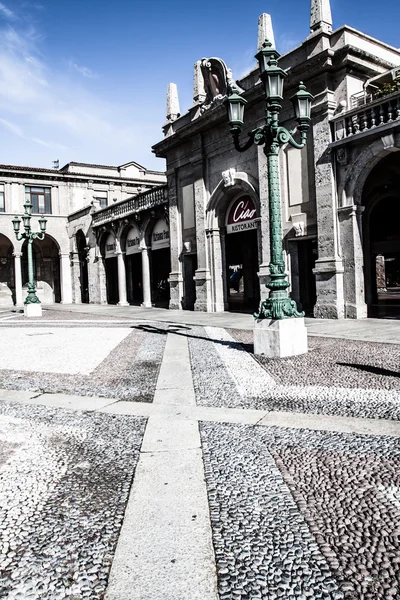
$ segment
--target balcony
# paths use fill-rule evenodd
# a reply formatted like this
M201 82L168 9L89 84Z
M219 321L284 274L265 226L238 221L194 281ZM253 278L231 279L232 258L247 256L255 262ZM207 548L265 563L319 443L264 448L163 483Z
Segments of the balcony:
M145 210L154 208L168 202L167 186L162 186L148 191L138 195L138 196L122 201L111 206L101 209L95 212L92 217L92 227L97 227L106 223L110 222L141 212Z
M369 95L364 96L364 102L361 98L357 98L355 102L356 106L331 120L332 126L332 136L333 142L337 142L350 141L363 134L379 131L379 128L384 128L385 131L393 126L400 125L400 89L394 93L387 96L375 99Z

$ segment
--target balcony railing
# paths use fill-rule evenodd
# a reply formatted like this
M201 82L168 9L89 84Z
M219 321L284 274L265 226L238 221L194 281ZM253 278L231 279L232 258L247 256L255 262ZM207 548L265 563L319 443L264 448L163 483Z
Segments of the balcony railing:
M369 103L350 110L332 119L333 133L333 140L338 141L366 132L387 124L400 122L400 91L385 97L377 99Z
M154 208L160 205L167 203L168 199L167 190L167 186L162 186L143 193L133 198L131 198L100 210L93 214L92 219L92 226L96 227L105 223L109 222L149 209Z

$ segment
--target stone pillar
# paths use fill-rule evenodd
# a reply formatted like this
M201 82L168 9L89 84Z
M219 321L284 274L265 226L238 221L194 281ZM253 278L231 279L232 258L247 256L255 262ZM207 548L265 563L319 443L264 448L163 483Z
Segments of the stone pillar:
M361 217L364 207L354 205L343 207L338 209L341 235L341 244L344 261L344 288L345 294L344 298L345 318L351 318L358 319L367 317L367 306L365 302L364 275L364 263L362 241L362 228Z
M120 248L120 243L118 239L117 244L117 250L116 250L118 266L118 287L119 299L118 306L128 306L129 304L127 301L126 278L126 270L125 265L124 254Z
M220 233L219 229L211 229L206 231L207 237L211 270L211 304L210 308L211 312L222 312L228 309L228 305L224 298L223 269Z
M22 284L22 271L21 264L22 252L17 252L17 251L13 253L14 259L14 272L15 288L16 306L22 306L24 301L23 295Z
M197 266L194 279L196 288L196 301L194 307L195 311L212 311L210 269L206 239L205 224L205 214L208 198L203 173L203 160L199 156L193 165L194 173L194 194L195 212L196 234Z
M151 293L151 282L150 273L149 248L144 246L141 250L142 254L142 274L143 296L143 301L141 306L148 308L152 308Z
M386 279L385 260L383 255L380 254L375 257L375 270L376 284L377 292L387 292L386 283Z
M171 272L169 276L170 296L169 309L182 309L183 287L183 280L181 256L182 254L182 234L181 215L179 210L177 188L176 174L174 170L167 172L169 204L169 217L170 239ZM149 300L151 307L151 296Z
M105 266L105 259L102 259L102 257L98 257L97 263L98 275L98 300L100 304L107 304L107 284Z
M81 278L80 263L79 256L77 252L73 252L71 260L72 282L72 286L73 302L76 304L81 304L81 300L82 296L81 291Z
M69 253L64 253L60 252L59 256L60 256L61 295L61 304L72 304L72 290L71 273L71 269L70 258Z
M338 241L337 201L334 186L334 180L330 154L327 149L331 140L329 117L333 109L334 104L328 97L320 106L319 112L313 114L313 141L315 176L315 185L318 237L318 258L316 262L314 272L316 279L317 300L314 309L314 317L319 318L344 318L343 262L339 254Z

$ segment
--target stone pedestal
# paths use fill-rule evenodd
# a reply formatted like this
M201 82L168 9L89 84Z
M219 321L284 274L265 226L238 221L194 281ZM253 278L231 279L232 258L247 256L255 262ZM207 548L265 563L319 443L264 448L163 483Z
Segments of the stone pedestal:
M260 319L256 320L254 330L254 354L265 356L269 358L280 358L298 355L307 353L307 330L305 325L304 318L291 318L287 319L277 320Z
M42 304L40 303L31 303L27 304L24 304L24 316L27 317L41 317L42 315Z

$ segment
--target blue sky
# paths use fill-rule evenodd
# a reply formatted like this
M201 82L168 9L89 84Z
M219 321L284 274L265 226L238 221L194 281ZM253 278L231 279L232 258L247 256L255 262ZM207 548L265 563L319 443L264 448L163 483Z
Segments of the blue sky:
M55 159L60 159L60 166L70 161L118 165L134 160L152 169L164 170L164 162L152 155L150 146L162 138L161 128L165 120L165 98L168 82L178 84L181 113L191 105L194 62L202 57L218 56L224 59L237 79L254 66L257 40L257 19L262 12L271 12L277 47L282 53L297 45L308 35L310 0L281 0L280 4L257 0L204 0L197 2L178 0L115 0L111 3L100 0L0 0L0 163L50 167ZM378 6L371 0L330 0L335 28L345 23L399 48L400 0L383 0Z

